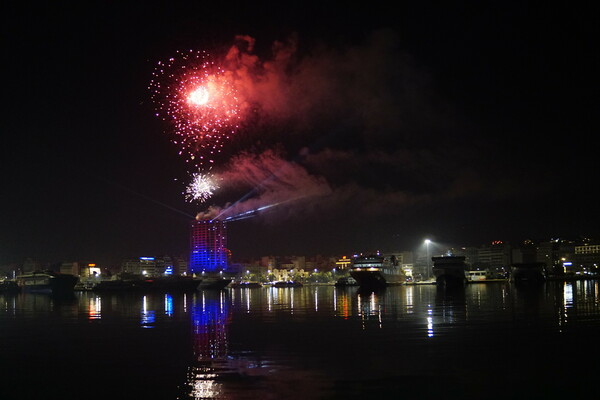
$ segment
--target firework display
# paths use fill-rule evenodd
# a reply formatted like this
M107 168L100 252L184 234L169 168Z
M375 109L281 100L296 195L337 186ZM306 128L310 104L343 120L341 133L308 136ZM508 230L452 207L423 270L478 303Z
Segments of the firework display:
M216 64L206 52L190 50L186 52L177 52L177 56L165 62L159 62L155 69L149 86L155 106L156 116L168 122L173 143L179 147L179 153L194 172L193 181L187 189L187 199L204 201L211 196L215 186L206 185L206 172L212 168L215 155L220 152L227 140L238 130L241 119L241 102L235 87L232 74L226 71ZM203 194L199 192L200 188L210 189Z
M214 192L218 187L215 183L213 178L211 174L194 173L192 176L192 180L186 189L186 199L191 202L192 201L198 201L203 202L207 200L212 196Z

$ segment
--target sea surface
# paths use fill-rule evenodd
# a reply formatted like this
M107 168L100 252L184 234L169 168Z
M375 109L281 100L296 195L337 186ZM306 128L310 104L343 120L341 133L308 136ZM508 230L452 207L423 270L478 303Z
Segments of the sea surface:
M376 293L355 287L307 286L296 288L250 288L188 293L118 294L75 293L73 297L62 298L26 293L0 296L0 399L164 399L499 399L597 399L600 392L600 288L597 280L547 282L541 285L521 286L506 282L470 284L457 290L443 290L433 285L392 286Z

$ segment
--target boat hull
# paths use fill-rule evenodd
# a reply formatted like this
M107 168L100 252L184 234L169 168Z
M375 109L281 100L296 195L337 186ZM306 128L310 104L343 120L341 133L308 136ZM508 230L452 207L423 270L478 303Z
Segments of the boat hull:
M264 286L261 283L257 282L234 282L236 283L232 283L228 286L231 288L260 288Z
M13 280L7 280L0 282L0 294L11 294L18 293L22 290L21 289L17 283Z
M434 276L436 280L436 284L440 286L464 286L467 282L467 274L466 276L467 266L465 263L465 257L461 256L445 256L441 257L431 257L434 264L432 270Z
M300 282L296 282L293 281L289 282L277 282L273 284L273 287L279 288L296 287L301 287L304 285Z
M359 283L357 284L362 287L377 288L393 285L399 285L405 283L405 276L400 267L393 264L383 256L375 255L368 255L355 258L352 263L350 271L350 276Z
M189 277L172 276L174 277L164 277L145 280L140 286L142 289L150 291L161 291L194 292L203 281Z
M33 274L23 275L16 278L15 279L22 292L50 294L70 294L74 293L74 288L79 279L75 276L66 274L44 273L31 273Z
M228 286L232 281L232 279L226 278L202 278L202 279L197 288L201 290L221 290Z
M134 280L108 280L97 283L92 289L95 292L130 292L134 291L139 292L192 292L196 290L201 281L190 277L183 277L176 276L172 277L164 277L144 279Z
M356 280L359 286L372 287L382 287L392 285L398 285L403 284L405 280L404 275L388 274L378 271L351 271L350 274L353 279Z
M510 279L513 282L523 283L525 282L538 283L545 282L547 278L546 269L546 265L543 263L533 263L527 264L514 264L511 266Z

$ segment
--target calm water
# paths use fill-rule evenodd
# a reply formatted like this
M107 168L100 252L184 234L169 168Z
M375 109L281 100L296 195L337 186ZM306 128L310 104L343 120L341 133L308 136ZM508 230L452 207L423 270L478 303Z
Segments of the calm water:
M521 287L506 283L473 284L454 292L443 292L431 285L392 287L378 293L362 292L355 287L341 289L330 286L307 286L300 288L227 289L222 291L201 291L191 294L96 294L85 291L67 299L32 294L0 295L0 399L336 399L517 398L597 398L600 325L600 289L598 281L570 282L549 282L539 287Z

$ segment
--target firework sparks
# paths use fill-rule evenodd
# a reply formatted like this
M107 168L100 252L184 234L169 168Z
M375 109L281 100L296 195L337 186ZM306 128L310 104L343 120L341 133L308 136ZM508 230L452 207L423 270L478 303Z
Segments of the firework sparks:
M174 143L179 146L179 153L198 170L214 162L214 156L221 151L224 144L238 129L241 119L241 102L231 74L217 65L205 51L190 51L188 52L178 52L177 56L165 62L159 62L153 74L149 89L152 93L152 99L156 106L156 115L169 122L175 134Z
M187 200L191 202L194 201L204 202L210 198L218 187L215 183L212 175L199 173L194 173L192 176L192 182L187 186L185 195Z

